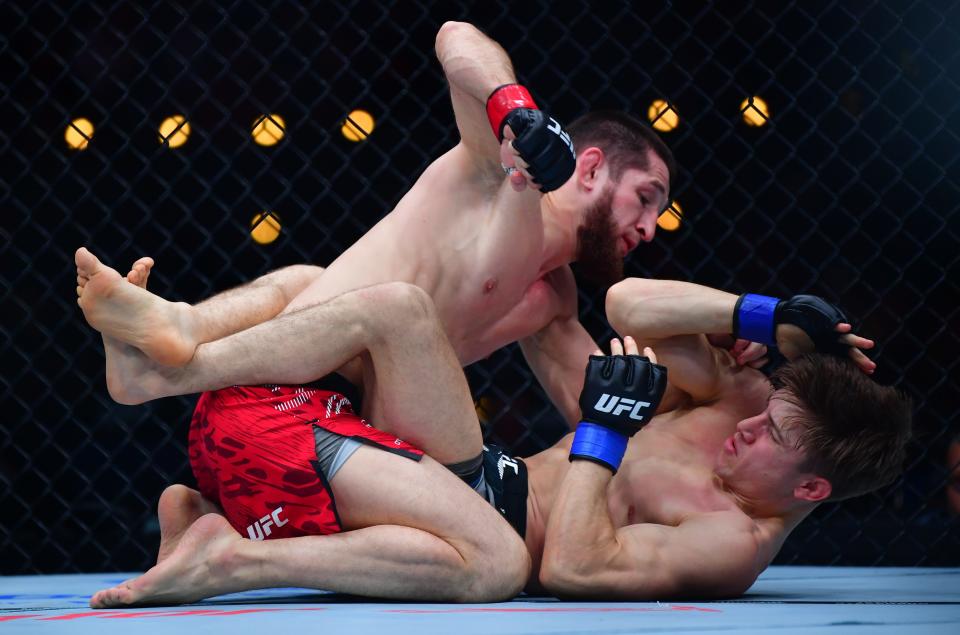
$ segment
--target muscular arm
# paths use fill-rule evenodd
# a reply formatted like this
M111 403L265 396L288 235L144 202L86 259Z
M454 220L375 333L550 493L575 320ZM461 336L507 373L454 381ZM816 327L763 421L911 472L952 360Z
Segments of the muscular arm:
M729 370L734 368L732 361L726 353L710 345L703 333L731 333L733 312L739 296L696 284L676 281L631 278L614 285L607 294L606 303L607 318L618 333L634 337L641 349L645 346L652 347L663 364L670 368L670 390L661 405L661 411L669 409L668 402L677 403L676 390L688 394L697 403L712 401L728 386Z
M753 533L753 524L748 518L725 512L699 515L683 521L678 527L650 524L631 525L617 529L608 514L606 490L612 477L610 470L589 461L575 460L567 473L547 526L540 581L547 590L561 598L647 600L677 596L726 597L741 594L754 582L760 570L758 544Z
M499 166L500 144L490 129L485 110L486 101L495 88L517 81L509 58L503 48L471 24L460 22L446 22L441 26L436 39L436 53L450 85L450 92L457 124L463 143L477 162L502 177Z
M572 429L580 420L578 397L583 387L583 370L589 355L598 347L579 321L577 313L577 301L575 281L569 268L564 267L549 274L548 278L557 294L557 315L545 328L531 336L520 340L521 348L530 367L548 396Z

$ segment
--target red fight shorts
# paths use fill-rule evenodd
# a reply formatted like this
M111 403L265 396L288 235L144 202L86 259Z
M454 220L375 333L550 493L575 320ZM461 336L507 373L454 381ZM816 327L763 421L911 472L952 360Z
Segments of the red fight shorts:
M231 525L243 535L255 540L335 533L342 530L332 491L319 466L313 430L315 426L417 460L422 457L422 451L385 432L375 429L354 413L350 402L342 393L312 386L238 386L202 394L193 415L189 435L189 459L202 496L220 505Z

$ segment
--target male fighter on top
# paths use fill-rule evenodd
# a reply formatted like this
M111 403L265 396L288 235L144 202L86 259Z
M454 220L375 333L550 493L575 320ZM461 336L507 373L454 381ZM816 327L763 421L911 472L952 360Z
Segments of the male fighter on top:
M216 428L240 435L228 412L200 408L191 430L194 457L215 463L217 492L230 522L195 492L178 486L174 504L159 509L165 532L159 564L140 577L92 597L92 607L184 602L242 589L293 585L378 596L427 600L479 601L506 598L523 585L564 597L646 599L674 596L719 597L743 593L774 557L789 532L822 501L848 498L890 482L899 471L909 433L910 403L895 390L879 386L860 371L874 368L860 350L873 343L852 334L841 313L821 300L800 296L784 302L757 296L738 297L689 283L631 279L614 286L608 295L607 314L617 329L656 349L671 378L655 418L663 372L633 358L602 361L591 361L580 401L586 423L551 448L522 461L499 457L502 512L522 536L527 550L521 554L508 526L491 509L427 456L418 461L365 445L348 454L334 476L316 470L329 498L303 492L306 483L295 479L287 494L270 491L284 512L268 540L243 540L238 532L252 516L221 494L240 484L240 501L253 501L275 459L219 443ZM171 370L143 359L123 380L138 384L146 398L244 383L308 381L361 354L393 383L378 383L379 399L407 405L407 416L381 421L390 433L409 438L408 429L443 425L467 432L476 425L469 391L428 296L415 286L393 283L359 290L200 347L189 365ZM760 372L737 365L728 353L710 346L703 334L725 332L777 344L791 361L769 382ZM270 427L255 438L268 449L271 434L312 441L311 428L332 416L318 408L298 410L301 403L263 415ZM334 501L342 534L316 536L285 513ZM812 348L809 334L819 350L842 352L854 361L823 355L797 356ZM232 451L244 451L244 462L230 462ZM627 338L627 353L635 353L637 344Z
M141 354L166 365L180 365L192 358L198 343L213 341L285 312L297 310L350 290L388 281L406 281L420 286L432 297L444 329L461 364L469 364L522 337L524 354L535 372L569 384L561 408L571 423L575 420L582 361L596 345L578 322L575 283L568 264L576 260L609 283L622 278L622 258L640 242L653 239L658 214L666 206L674 164L669 150L649 128L624 113L596 113L580 118L566 132L540 111L517 80L504 50L470 24L448 22L437 32L436 52L448 81L461 142L430 165L394 210L325 269L301 265L282 269L195 306L165 301L134 286L117 287L97 304L80 301L89 322L102 331L119 333L117 338L105 337L108 389L120 403L138 403L142 398L135 387L118 381ZM479 453L482 431L477 427L454 436L442 431L419 431L407 439L422 447L436 442L438 450L431 455L480 491L487 494ZM531 336L550 324L563 331L566 345L547 356ZM364 416L375 422L391 416L391 406L373 397L364 400ZM337 370L355 384L374 386L375 377L362 377L356 360ZM142 286L153 260L146 258L133 267L129 278ZM137 307L134 319L114 319L114 303ZM97 260L83 248L76 256L82 270L91 270ZM520 169L504 179L504 164ZM574 157L570 135L580 151ZM327 382L340 390L342 383Z

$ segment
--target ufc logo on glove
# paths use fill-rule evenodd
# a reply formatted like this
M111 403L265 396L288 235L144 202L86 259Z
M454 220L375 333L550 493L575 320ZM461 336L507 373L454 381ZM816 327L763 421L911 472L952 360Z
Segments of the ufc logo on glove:
M611 395L604 392L594 406L594 410L605 413L612 413L615 417L629 410L629 418L639 421L643 421L644 417L639 414L640 410L651 406L650 402L642 401L637 401L633 399Z

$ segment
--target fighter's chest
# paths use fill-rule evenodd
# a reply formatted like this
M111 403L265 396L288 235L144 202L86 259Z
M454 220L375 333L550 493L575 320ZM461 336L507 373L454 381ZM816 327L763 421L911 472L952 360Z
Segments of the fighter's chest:
M618 526L640 523L653 523L674 526L678 525L684 518L693 514L725 510L733 507L732 501L720 492L713 482L710 471L696 465L685 465L674 458L666 459L650 457L626 462L611 485L609 500L611 513Z
M485 279L479 293L464 297L447 319L448 331L462 361L469 363L490 355L493 351L532 334L545 327L557 313L558 298L550 283L543 279L526 280L524 286L516 286L517 278L508 278L503 289L498 289L501 280Z

